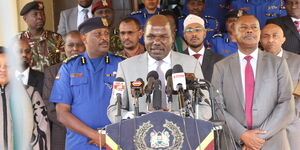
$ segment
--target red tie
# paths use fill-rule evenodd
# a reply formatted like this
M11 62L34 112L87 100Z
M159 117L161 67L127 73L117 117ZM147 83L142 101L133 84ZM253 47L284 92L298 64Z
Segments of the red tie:
M299 33L300 33L300 21L294 21L294 23Z
M203 55L200 54L195 54L193 55L197 60Z
M249 130L250 129L252 128L252 106L253 102L254 88L255 81L254 80L254 75L252 67L250 61L253 58L250 56L245 56L245 58L247 61L247 63L245 69L245 90L246 106L245 111L246 115L246 119Z

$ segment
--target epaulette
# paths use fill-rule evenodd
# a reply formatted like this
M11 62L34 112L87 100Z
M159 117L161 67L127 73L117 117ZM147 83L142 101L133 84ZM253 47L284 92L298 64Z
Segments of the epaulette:
M215 34L211 37L214 38L218 37L222 37L224 36L220 33L216 33L218 34Z
M117 57L121 57L123 59L127 59L127 57L119 52L116 53L111 55L113 55Z
M69 62L69 61L78 57L80 55L76 54L74 55L73 55L67 58L62 62L67 63Z
M181 19L185 18L187 16L181 15L183 16L180 16L179 15L178 20Z
M143 12L140 10L136 10L138 11L134 11L129 14L131 15L141 14Z

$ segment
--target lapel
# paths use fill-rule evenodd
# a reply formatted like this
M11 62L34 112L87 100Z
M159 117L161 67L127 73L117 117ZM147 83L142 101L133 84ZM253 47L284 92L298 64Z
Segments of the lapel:
M71 29L77 29L77 25L78 11L78 7L74 7L74 8L70 14L70 17L68 18L72 19L68 21L70 21L70 25Z
M285 16L284 19L283 23L293 32L298 39L299 41L300 39L299 32L298 32L296 27L291 18L287 16Z
M149 71L148 70L148 53L146 50L146 52L140 55L141 56L136 56L138 57L137 62L135 62L136 64L132 64L133 66L137 64L141 65L139 66L141 67L137 67L137 69L140 70L136 72L137 74L137 76L143 77L143 80L146 81L147 81L147 75Z
M287 60L288 59L288 55L285 51L284 49L283 51L283 56L282 57Z
M244 93L243 89L244 89L242 86L242 81L240 67L240 62L238 53L235 53L231 58L230 62L229 63L230 68L229 68L231 73L231 77L236 77L233 81L235 88L237 96L242 105L242 106L245 110L245 102Z
M35 87L37 83L37 80L35 80L35 76L36 76L34 71L30 68L29 67L28 81L28 85L34 86Z
M265 62L264 64L264 59L265 53L263 52L259 49L258 53L258 57L256 71L255 80L255 84L253 100L253 104L255 104L257 97L258 97L261 90L260 87L262 87L262 84L264 84L263 78L264 76L264 70L268 69L267 68L265 65L267 64Z
M212 61L212 54L209 50L205 49L204 56L203 57L203 61L201 66L202 70L207 70L205 69L209 66L211 59Z

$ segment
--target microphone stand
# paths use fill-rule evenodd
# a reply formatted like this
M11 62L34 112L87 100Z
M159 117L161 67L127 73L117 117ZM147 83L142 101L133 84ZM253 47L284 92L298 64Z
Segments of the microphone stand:
M184 92L182 84L179 84L177 85L178 93L179 107L180 113L182 117L186 117L185 105L184 100Z
M139 99L138 99L140 94L141 94L140 90L138 89L136 89L134 93L134 98L133 102L134 106L134 115L135 117L140 116L139 109Z
M117 95L117 107L116 122L117 122L121 121L122 117L121 119L121 112L122 102L121 95L119 92Z
M155 110L159 110L161 107L161 99L162 95L161 91L162 92L160 88L161 86L161 82L158 78L154 83L153 96L153 107Z

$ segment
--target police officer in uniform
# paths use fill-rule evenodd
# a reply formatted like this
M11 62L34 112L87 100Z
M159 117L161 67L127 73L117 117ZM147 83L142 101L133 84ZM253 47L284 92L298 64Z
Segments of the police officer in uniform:
M104 23L100 17L96 17L87 20L79 26L79 30L86 47L86 52L76 56L65 60L58 73L55 80L50 99L51 103L56 103L57 117L60 122L65 125L67 129L66 146L66 150L99 150L98 146L105 146L105 136L98 134L97 129L110 124L110 122L107 117L106 113L110 98L113 84L119 62L123 60L122 58L108 53L109 47L109 27Z
M205 22L205 27L207 31L206 35L205 42L211 38L215 33L219 31L219 23L217 19L215 17L211 16L207 16L203 15L203 13L205 6L205 0L186 0L184 6L182 13L184 15L179 17L178 26L178 33L182 38L183 36L183 23L187 15L192 14L196 15L202 18Z
M34 1L26 4L22 9L20 13L24 20L28 26L28 30L21 32L16 37L26 41L30 44L33 56L32 57L32 68L43 72L46 67L56 64L60 62L65 59L65 55L63 47L64 43L62 37L57 33L50 31L44 29L45 21L46 21L43 2L39 1Z
M220 54L224 56L228 56L237 52L238 48L237 44L231 40L233 40L233 27L234 23L238 18L239 17L244 15L247 14L245 11L241 10L237 10L235 11L229 11L227 15L225 16L226 20L225 26L227 32L222 33L218 33L213 36L208 43L210 50L216 53Z
M232 0L230 7L235 10L243 9L247 11L246 12L253 15L257 17L260 23L260 28L262 29L268 19L280 17L286 15L286 11L284 7L284 0Z
M129 16L130 17L136 18L139 22L142 27L142 29L144 25L149 18L155 15L159 14L160 10L158 7L157 9L158 3L160 1L156 0L142 0L143 4L144 4L145 8L140 9L131 13Z

